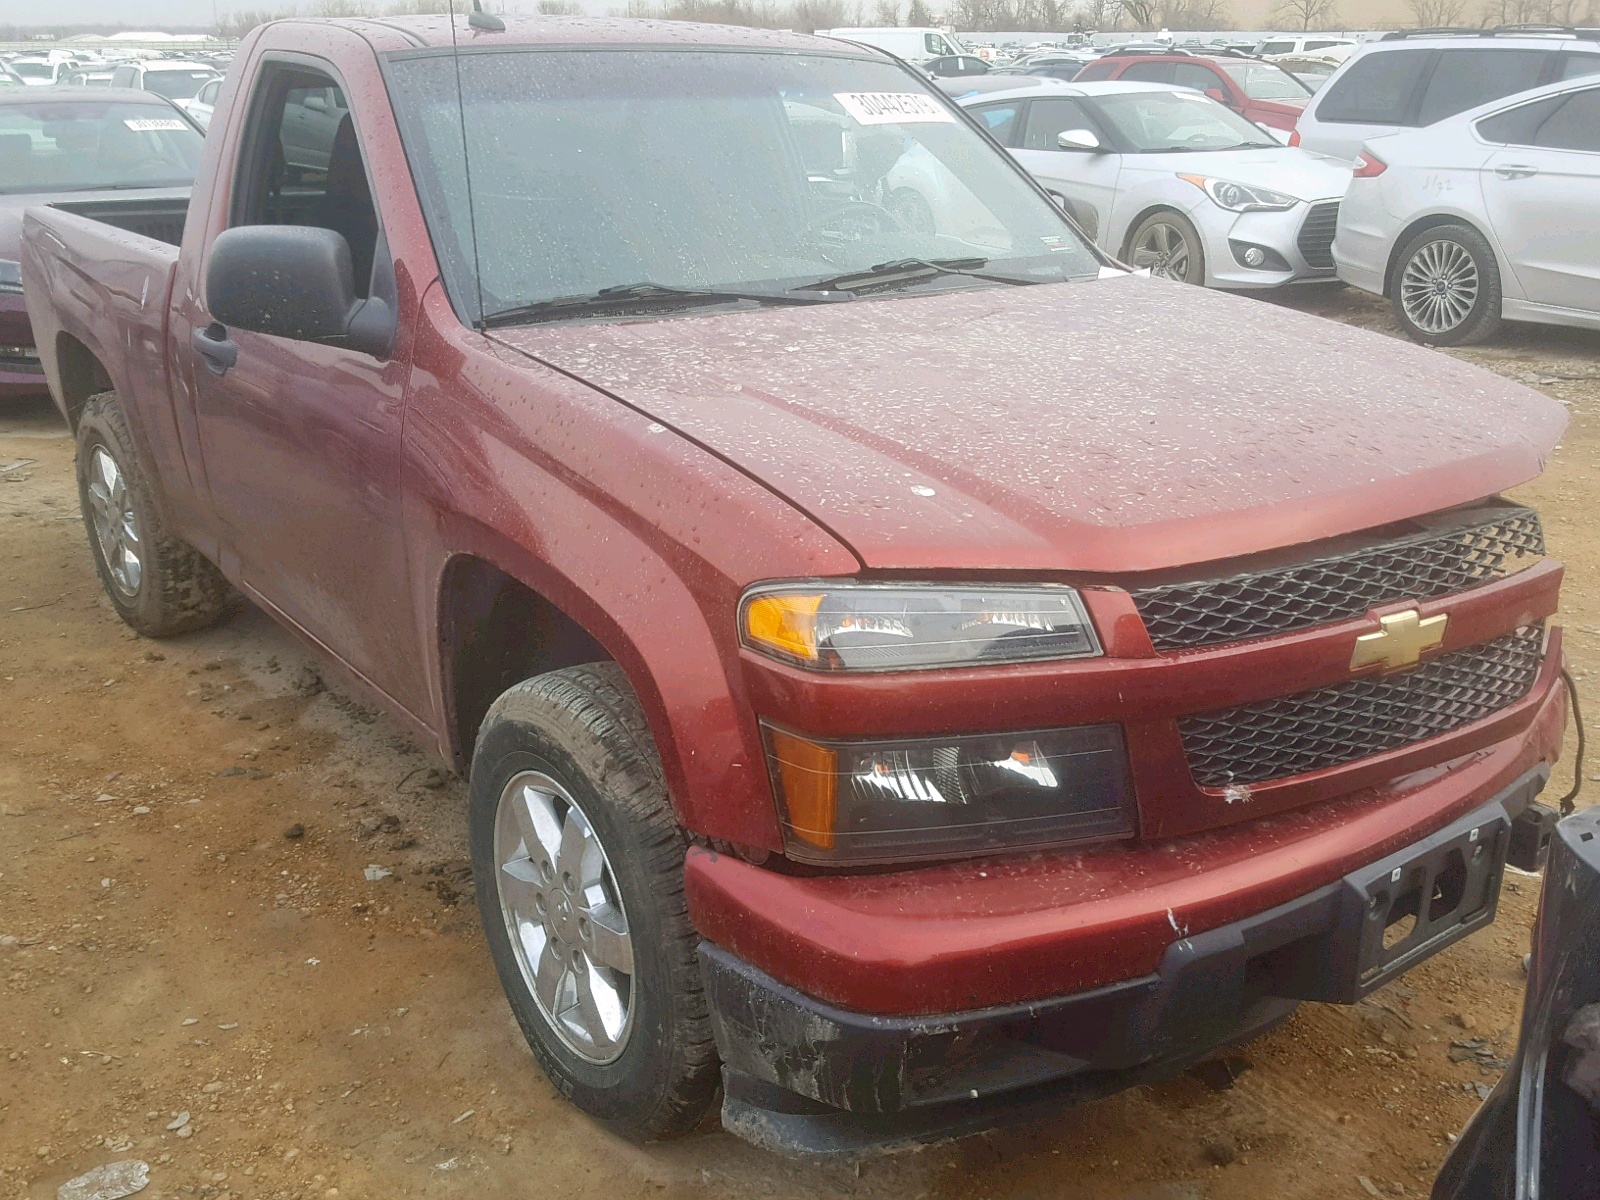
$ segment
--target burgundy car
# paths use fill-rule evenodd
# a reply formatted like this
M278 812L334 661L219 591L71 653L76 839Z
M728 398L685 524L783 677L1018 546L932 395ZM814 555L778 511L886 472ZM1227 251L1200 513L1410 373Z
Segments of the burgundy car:
M1242 57L1212 57L1204 55L1109 55L1087 65L1074 81L1121 80L1167 84L1200 90L1261 126L1292 132L1312 92L1294 76L1274 64Z
M199 162L202 136L192 121L167 100L146 92L48 87L0 90L0 400L47 394L46 378L23 305L19 258L23 211L32 204L53 203L91 216L104 208L97 201L114 193L123 227L151 236L181 235L181 214ZM178 224L172 224L175 204Z
M1560 750L1568 705L1556 616L1561 578L1534 512L1499 495L1539 475L1567 420L1548 397L1459 360L1309 316L1132 273L1101 257L1038 186L915 68L846 42L764 30L592 18L494 19L273 22L246 38L221 96L182 238L148 238L57 204L27 214L23 280L51 391L74 432L87 537L111 605L135 631L166 638L225 619L236 588L325 654L336 672L470 778L466 822L488 952L534 1057L574 1104L637 1139L691 1132L719 1095L726 1126L763 1145L826 1154L966 1133L1164 1075L1284 1021L1302 1000L1351 1003L1493 919L1503 867ZM896 215L896 192L915 186L927 205L915 223Z

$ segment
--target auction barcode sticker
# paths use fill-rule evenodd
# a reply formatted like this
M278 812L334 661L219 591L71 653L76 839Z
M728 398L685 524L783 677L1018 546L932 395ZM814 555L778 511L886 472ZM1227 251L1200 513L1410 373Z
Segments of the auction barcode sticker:
M835 98L850 116L863 125L902 123L955 122L953 115L931 96L917 93L898 93L868 92L864 93L836 93Z
M144 119L124 119L123 124L132 131L139 132L154 131L183 130L189 127L181 120L174 118L148 118Z

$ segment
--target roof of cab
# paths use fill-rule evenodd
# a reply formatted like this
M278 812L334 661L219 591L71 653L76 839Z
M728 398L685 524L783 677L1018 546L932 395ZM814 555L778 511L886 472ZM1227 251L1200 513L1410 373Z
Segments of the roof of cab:
M464 48L531 46L583 46L606 45L691 48L700 46L865 54L874 53L838 39L790 32L703 23L616 17L500 17L506 28L501 32L470 28L465 12L454 17L454 36L451 16L403 16L381 19L359 19L336 22L369 34L377 26L403 35L415 47L449 48L454 44Z
M91 88L61 85L29 87L25 89L0 91L0 105L22 105L91 103L104 105L107 101L128 104L142 104L170 109L174 107L171 102L155 93L138 89L99 87Z

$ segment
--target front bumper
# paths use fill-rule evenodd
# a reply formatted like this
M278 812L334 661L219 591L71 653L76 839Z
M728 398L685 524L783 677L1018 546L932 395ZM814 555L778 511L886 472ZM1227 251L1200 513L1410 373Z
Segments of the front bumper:
M1326 241L1331 241L1332 228L1322 229L1338 201L1328 200L1300 204L1285 212L1252 212L1234 216L1214 207L1192 214L1206 244L1208 285L1230 289L1274 288L1290 284L1335 281L1334 269L1327 253ZM1268 260L1258 268L1247 265L1242 256L1252 247L1262 250Z
M804 995L713 943L701 943L702 970L725 1075L724 1125L757 1145L792 1154L853 1156L980 1132L1172 1075L1224 1047L1264 1033L1285 1019L1302 999L1352 1003L1450 943L1493 920L1511 827L1544 785L1548 770L1541 765L1443 829L1291 901L1203 933L1190 933L1177 922L1153 972L1072 995L972 1011L895 1018L847 1011ZM1385 933L1414 893L1420 899L1411 932L1385 946Z
M21 295L8 291L0 293L0 401L48 395L48 384L44 370L33 345L33 337Z

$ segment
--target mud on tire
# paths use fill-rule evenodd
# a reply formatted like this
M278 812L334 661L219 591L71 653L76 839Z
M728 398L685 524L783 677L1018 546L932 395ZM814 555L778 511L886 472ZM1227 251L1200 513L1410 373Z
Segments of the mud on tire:
M156 638L170 637L211 626L231 612L233 591L216 567L169 529L160 498L143 467L115 393L105 391L88 399L76 431L76 467L80 504L92 555L106 594L125 623L143 635Z
M514 686L493 704L481 727L471 771L469 827L476 893L487 942L511 1008L537 1060L556 1087L578 1107L632 1140L649 1140L684 1135L698 1125L714 1098L719 1070L683 888L686 839L674 816L655 747L637 700L621 669L611 662L552 671ZM586 979L593 989L604 983L606 1012L615 1017L619 997L627 1005L626 1026L587 1041L579 991ZM613 971L619 954L600 951L594 939L605 925L622 928L631 947L621 956L632 972ZM590 835L599 852L567 853L568 822L580 822L573 844ZM561 888L574 858L586 862L579 888ZM559 984L538 969L554 953Z

